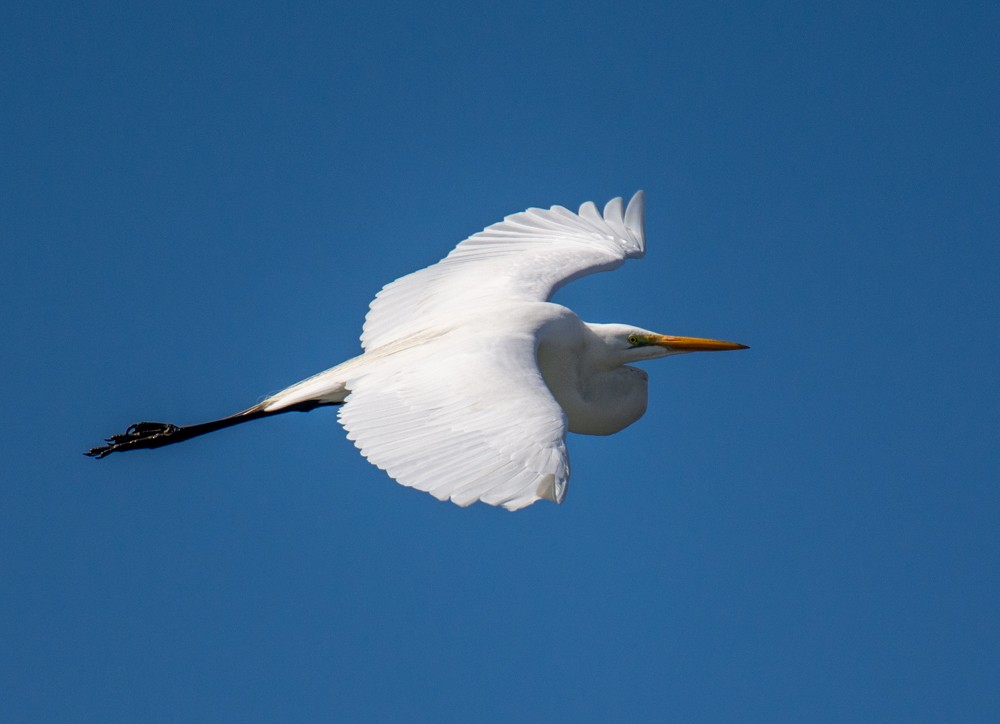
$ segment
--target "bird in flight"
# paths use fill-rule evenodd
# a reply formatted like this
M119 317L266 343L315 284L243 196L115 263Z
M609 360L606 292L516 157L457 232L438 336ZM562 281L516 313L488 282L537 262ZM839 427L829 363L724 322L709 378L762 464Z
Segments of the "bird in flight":
M139 421L84 454L97 458L124 451L165 446L248 421L288 412L337 405L341 424L364 456L398 482L465 507L478 501L516 511L544 498L561 504L566 494L570 470L565 434L612 435L640 419L647 407L647 373L629 364L689 352L746 349L745 345L727 341L659 334L630 325L585 323L567 308L549 301L556 290L581 276L617 268L627 259L645 256L644 193L639 190L625 207L621 198L610 200L601 213L592 201L583 204L577 213L560 206L518 212L464 240L440 262L385 285L372 302L363 327L360 355L295 384L232 416L189 426Z

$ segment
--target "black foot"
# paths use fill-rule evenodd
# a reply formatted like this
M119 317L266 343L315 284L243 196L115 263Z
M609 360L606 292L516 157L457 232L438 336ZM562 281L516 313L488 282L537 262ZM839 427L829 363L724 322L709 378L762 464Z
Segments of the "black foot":
M105 440L109 445L92 448L83 454L97 458L102 458L114 452L159 447L179 441L170 437L182 428L169 423L147 422L139 422L128 427L125 433L113 435Z

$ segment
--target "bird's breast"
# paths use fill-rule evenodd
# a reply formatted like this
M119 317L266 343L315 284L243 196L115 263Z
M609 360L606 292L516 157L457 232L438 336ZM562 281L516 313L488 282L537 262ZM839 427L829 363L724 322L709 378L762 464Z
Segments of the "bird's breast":
M637 421L645 412L647 404L647 373L637 368L625 366L591 376L572 389L561 388L555 396L566 411L569 431L580 434L597 435L608 435L616 433Z

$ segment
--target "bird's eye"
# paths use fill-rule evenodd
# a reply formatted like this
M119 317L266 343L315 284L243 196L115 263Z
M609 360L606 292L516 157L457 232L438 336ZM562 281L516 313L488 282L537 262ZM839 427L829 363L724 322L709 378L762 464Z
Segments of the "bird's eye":
M632 346L637 346L641 343L638 335L634 334L630 334L627 338L628 344Z

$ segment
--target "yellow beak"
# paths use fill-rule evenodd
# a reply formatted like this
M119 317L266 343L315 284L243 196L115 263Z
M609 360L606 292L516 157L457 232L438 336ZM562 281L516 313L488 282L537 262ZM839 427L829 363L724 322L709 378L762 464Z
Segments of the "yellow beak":
M690 352L697 351L718 351L748 349L748 346L738 343L720 340L667 335L653 335L651 341L656 345L676 351Z

